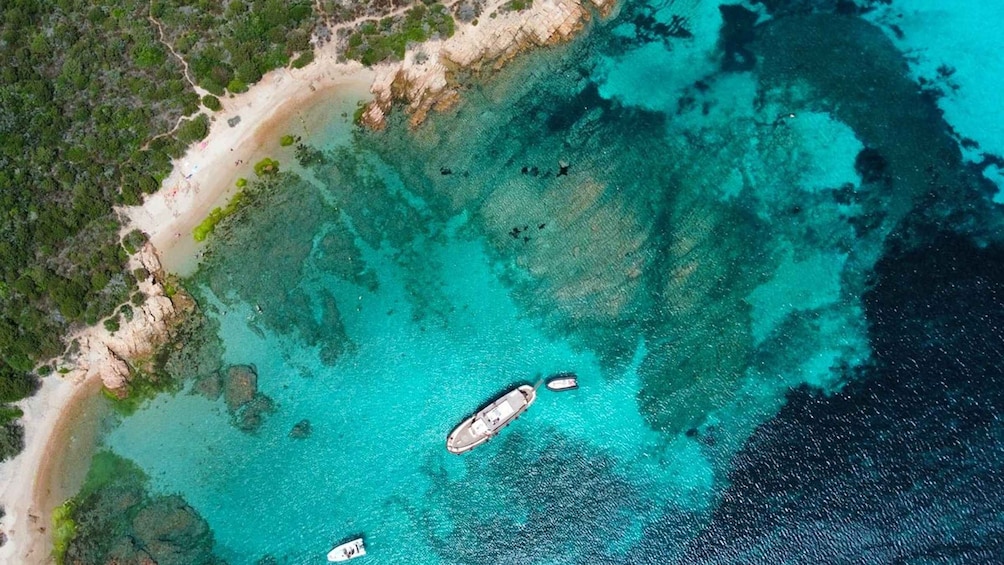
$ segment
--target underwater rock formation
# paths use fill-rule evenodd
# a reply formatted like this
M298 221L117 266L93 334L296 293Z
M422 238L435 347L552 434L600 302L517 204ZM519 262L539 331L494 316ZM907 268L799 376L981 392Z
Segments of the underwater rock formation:
M303 419L293 426L288 436L294 439L304 439L310 436L312 432L310 421L307 419Z
M219 399L223 392L223 378L218 372L214 372L198 378L193 387L193 391L212 401Z
M224 399L229 411L234 412L251 401L257 393L257 374L255 368L249 365L233 365L227 371L224 386Z
M198 515L180 496L173 495L164 497L158 497L137 512L131 524L135 535L133 542L158 565L186 565L197 563L206 551L212 547L212 534L205 520Z
M257 383L258 377L255 367L250 365L233 365L227 371L223 386L223 395L228 411L231 415L231 421L236 428L247 433L253 433L261 426L264 416L275 411L275 403L271 398L259 392Z
M319 241L314 241L314 233L309 230L291 229L290 226L314 226L328 222L338 212L324 194L308 182L289 173L280 173L272 180L283 185L282 191L266 186L251 195L247 205L220 229L227 230L227 237L213 238L207 255L192 287L202 285L215 295L212 299L206 297L205 302L219 301L225 307L247 304L257 306L250 319L252 326L286 335L293 334L308 344L319 348L324 361L331 365L352 345L344 329L338 304L329 295L321 298L322 317L317 318L312 296L294 282L309 272L328 271L367 288L375 287L376 280L354 242L356 235L344 225L334 222ZM244 243L249 237L256 242L254 255L249 259L269 265L269 276L254 276L246 273L249 256ZM384 204L373 199L354 206L376 206ZM329 164L324 160L313 165L328 171Z
M262 424L266 414L272 413L276 410L274 401L269 397L263 394L258 393L247 403L232 413L232 423L241 431L247 433L253 433L257 431Z

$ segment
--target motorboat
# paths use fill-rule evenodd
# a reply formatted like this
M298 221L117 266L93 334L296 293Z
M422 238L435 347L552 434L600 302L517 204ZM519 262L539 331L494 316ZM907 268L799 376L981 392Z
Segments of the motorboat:
M327 562L341 562L346 561L360 557L365 556L366 552L363 538L359 537L334 547L327 555Z
M578 388L577 380L577 376L575 373L567 372L554 374L546 380L545 385L549 390L558 392L559 391L572 390Z

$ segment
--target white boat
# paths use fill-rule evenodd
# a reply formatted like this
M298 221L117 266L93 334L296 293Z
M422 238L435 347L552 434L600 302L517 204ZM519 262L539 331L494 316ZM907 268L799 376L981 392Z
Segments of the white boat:
M578 388L577 381L577 376L573 373L559 373L548 378L546 382L546 386L549 390L556 391L561 391L574 389Z
M366 551L364 545L363 538L356 538L333 548L327 555L328 562L342 562L366 555Z
M447 448L451 453L460 454L470 450L486 442L497 434L507 425L525 411L536 398L536 391L534 387L526 385L522 385L507 392L496 399L490 404L457 426L449 435L447 439Z

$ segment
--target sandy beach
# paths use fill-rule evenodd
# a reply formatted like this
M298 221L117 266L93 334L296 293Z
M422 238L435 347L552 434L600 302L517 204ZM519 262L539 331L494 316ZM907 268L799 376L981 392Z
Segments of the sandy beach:
M352 103L368 98L376 72L357 63L338 63L332 43L317 51L316 61L303 69L280 69L269 73L247 92L221 99L224 109L214 114L209 136L191 148L176 164L171 174L164 182L160 191L147 197L142 206L123 209L131 227L145 231L158 251L165 270L183 276L191 273L197 265L196 259L201 245L192 238L192 231L214 207L223 205L237 190L235 183L238 178L254 179L253 164L278 148L280 138L294 113L334 98ZM239 117L239 122L230 127L228 121Z
M148 196L142 205L121 210L127 221L124 230L140 229L149 235L153 250L166 272L187 276L197 268L201 245L192 238L192 231L214 207L223 205L236 190L235 181L241 177L252 179L254 162L278 150L281 135L297 132L292 120L320 118L328 108L353 109L358 102L372 100L369 114L381 121L390 108L392 84L405 83L405 102L412 113L423 116L441 100L456 101L457 93L449 86L448 73L458 65L476 67L484 63L501 64L522 48L565 40L581 28L592 12L575 0L544 0L523 11L483 20L479 26L458 23L457 33L451 39L423 44L420 61L411 50L404 60L368 68L356 62L339 62L334 42L315 49L315 61L301 69L278 69L267 74L247 92L222 98L223 110L211 114L210 134L174 163L174 168L157 193ZM126 327L114 337L99 325L77 333L86 350L93 343L100 351L80 354L77 359L91 359L90 367L68 366L69 374L44 377L40 392L18 404L24 412L25 451L0 466L0 500L6 513L0 526L8 541L0 548L0 563L36 564L51 563L51 510L75 493L83 480L97 437L99 391L105 378L96 360L113 365L121 372L135 346L127 344ZM162 320L161 310L168 301L157 287L143 290L160 301L147 310ZM604 13L609 13L610 2L591 0ZM504 1L494 0L485 7L486 13L498 8ZM139 340L150 330L139 322Z
M36 564L51 562L52 543L48 531L50 527L52 510L79 489L84 478L98 429L98 417L84 417L87 412L94 414L101 387L100 378L72 379L53 376L43 380L42 388L32 397L20 404L24 412L25 450L0 468L0 497L5 507L4 529L9 541L0 548L0 563Z

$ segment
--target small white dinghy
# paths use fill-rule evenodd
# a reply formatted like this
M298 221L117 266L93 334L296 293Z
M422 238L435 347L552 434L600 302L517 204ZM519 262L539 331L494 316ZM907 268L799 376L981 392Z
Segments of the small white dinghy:
M356 538L333 548L327 555L328 562L342 562L366 555L366 551L364 545L363 538Z
M546 386L549 390L556 391L562 391L575 389L578 387L576 373L559 373L549 377L546 381Z

